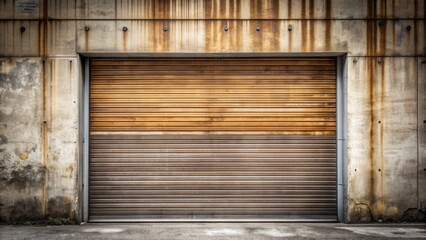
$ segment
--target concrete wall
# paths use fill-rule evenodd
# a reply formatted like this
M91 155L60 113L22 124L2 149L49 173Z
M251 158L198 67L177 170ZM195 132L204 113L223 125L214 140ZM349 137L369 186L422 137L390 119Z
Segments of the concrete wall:
M81 180L82 124L81 120L82 64L79 57L83 55L111 56L115 54L128 55L143 53L318 53L347 54L346 78L347 84L347 148L345 163L345 221L358 222L382 219L391 221L424 219L426 204L426 85L425 0L360 1L342 0L246 0L218 0L208 1L184 0L173 1L87 0L3 0L0 4L0 92L0 220L5 221L59 217L81 219Z

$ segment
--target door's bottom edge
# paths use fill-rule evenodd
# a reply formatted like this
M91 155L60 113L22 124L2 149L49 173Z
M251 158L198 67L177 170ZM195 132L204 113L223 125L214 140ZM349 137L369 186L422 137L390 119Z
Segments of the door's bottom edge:
M247 222L263 222L261 223L270 222L292 222L296 223L301 222L310 222L314 223L321 222L338 222L337 217L317 217L295 218L211 218L207 219L185 218L123 218L118 218L99 217L95 218L89 218L88 222L93 223L118 223L122 222L137 223L154 223L167 222L174 223L172 222L181 223L189 222L187 223L200 222L208 222L214 223L225 222L238 222L242 223Z

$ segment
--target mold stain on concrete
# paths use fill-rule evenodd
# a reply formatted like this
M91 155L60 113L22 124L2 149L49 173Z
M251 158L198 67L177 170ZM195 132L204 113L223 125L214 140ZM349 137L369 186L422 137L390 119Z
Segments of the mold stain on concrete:
M368 204L362 203L354 203L356 204L352 207L350 217L350 222L359 223L367 222L371 222L372 220L372 213Z
M11 206L8 207L9 216L0 216L1 220L7 222L13 222L26 221L39 220L43 218L43 217L40 210L41 208L41 203L39 198L36 197L30 198L18 200Z
M75 217L74 216L75 214L72 209L72 202L70 198L68 197L61 196L57 196L53 198L49 198L48 202L47 203L47 211L46 213L47 217L58 218L69 218L74 219Z
M3 187L7 186L11 186L21 191L26 189L31 186L35 187L44 184L46 173L47 171L45 167L41 166L33 166L31 163L26 165L17 167L16 165L8 166L7 169L3 166L0 167L0 172L2 176L3 183Z

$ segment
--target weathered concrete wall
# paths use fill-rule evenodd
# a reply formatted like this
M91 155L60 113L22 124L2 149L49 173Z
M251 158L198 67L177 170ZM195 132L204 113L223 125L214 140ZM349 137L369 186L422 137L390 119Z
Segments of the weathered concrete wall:
M42 129L43 115L42 97L43 89L42 64L40 59L2 59L0 77L1 100L0 117L1 117L0 132L1 143L0 148L0 174L1 178L0 195L0 216L6 220L15 220L13 216L19 216L20 219L26 218L41 217L44 198L43 192L46 182L46 176L47 170L42 159L43 151Z
M405 211L416 207L420 200L417 194L422 187L417 184L417 179L425 174L418 166L418 131L417 108L420 104L418 97L417 59L413 57L360 58L356 57L348 61L348 157L348 214L348 221L367 221L368 219L399 220L403 217Z
M17 221L42 219L48 217L55 217L76 218L77 199L77 160L79 159L77 146L78 122L77 66L76 59L52 59L5 58L0 59L1 65L0 73L1 105L0 111L1 121L0 172L1 178L0 199L0 219L4 221Z
M345 164L346 183L345 218L349 223L382 219L391 221L423 219L426 208L426 90L426 45L425 0L364 0L360 1L342 0L270 0L262 1L216 0L212 1L182 0L177 1L131 0L52 0L46 1L6 0L0 3L0 55L1 59L0 156L1 185L0 216L3 221L51 216L76 218L80 213L78 204L81 200L81 132L81 64L77 54L95 54L106 56L113 54L170 53L328 53L347 54L347 158ZM24 8L26 1L35 3Z

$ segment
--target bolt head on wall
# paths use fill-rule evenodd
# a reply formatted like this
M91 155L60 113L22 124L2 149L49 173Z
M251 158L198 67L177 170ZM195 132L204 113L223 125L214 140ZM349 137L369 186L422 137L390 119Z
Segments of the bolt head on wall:
M128 31L128 29L125 25L122 29L124 32Z

